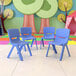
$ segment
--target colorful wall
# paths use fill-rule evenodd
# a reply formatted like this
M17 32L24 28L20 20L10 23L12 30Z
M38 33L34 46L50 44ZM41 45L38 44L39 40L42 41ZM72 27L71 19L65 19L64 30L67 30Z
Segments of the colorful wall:
M12 3L7 6L5 6L5 9L8 8L12 9L14 12L14 17L11 19L7 19L5 22L5 28L7 29L12 28L16 28L21 29L19 28L23 26L23 19L24 15L15 9L14 5L13 4L13 0ZM65 12L61 12L59 9L56 14L56 15L51 18L50 19L50 26L52 26L58 28L64 28L65 26L66 25L62 22L59 22L57 19L57 15L61 13L64 13L65 15ZM40 26L41 21L39 17L35 14L34 16L35 18L35 25L37 32L39 32ZM76 7L75 9L76 5L76 0L73 0L73 6L71 10L76 10Z

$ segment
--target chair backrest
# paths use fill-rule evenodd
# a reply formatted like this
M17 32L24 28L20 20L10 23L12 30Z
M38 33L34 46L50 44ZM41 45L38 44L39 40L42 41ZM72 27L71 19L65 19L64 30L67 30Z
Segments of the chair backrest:
M69 29L61 28L59 29L57 29L56 32L56 36L55 41L57 42L61 42L65 44L67 44L69 38L70 30Z
M20 34L18 29L8 29L8 35L11 43L14 42L20 41L19 36L20 38Z
M43 32L44 32L44 36L54 35L55 31L55 27L44 27Z
M26 37L31 36L32 32L32 28L30 27L22 27L20 28L21 36L25 36Z

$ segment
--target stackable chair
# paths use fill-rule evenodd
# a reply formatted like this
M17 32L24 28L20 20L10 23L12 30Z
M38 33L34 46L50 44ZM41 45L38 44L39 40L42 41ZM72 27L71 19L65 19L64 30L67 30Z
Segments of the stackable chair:
M20 27L21 36L23 41L28 40L32 40L31 48L35 40L37 50L38 48L36 38L32 36L32 28L30 27L22 27L21 29Z
M9 58L15 46L17 50L17 54L18 54L21 61L23 61L23 57L22 56L21 51L24 46L25 49L25 45L27 45L29 53L30 53L30 56L32 56L32 54L29 46L29 42L27 42L21 41L19 37L20 37L20 34L18 29L8 29L8 34L10 42L12 45L12 47L7 57L8 58ZM25 50L26 52L26 49Z
M57 53L55 46L55 45L59 45L62 46L62 49L60 57L60 61L62 61L64 50L66 46L66 48L69 56L70 58L70 53L67 45L69 38L70 31L71 30L67 29L63 28L65 29L57 29L56 32L56 37L54 41L50 42L49 43L47 51L46 56L48 56L48 54L50 46L51 44L54 48L54 52L55 50Z
M42 44L44 48L44 39L49 40L56 38L55 37L54 32L55 34L55 27L44 27L43 29L44 37L41 38L41 42L40 47L41 50L41 46Z

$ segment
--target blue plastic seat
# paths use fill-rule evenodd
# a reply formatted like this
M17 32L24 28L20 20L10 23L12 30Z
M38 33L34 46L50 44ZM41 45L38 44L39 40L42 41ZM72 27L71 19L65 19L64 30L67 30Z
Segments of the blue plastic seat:
M32 54L29 46L29 42L25 42L20 40L20 35L18 34L20 34L18 29L8 29L8 34L10 42L12 45L12 47L7 57L8 58L10 58L10 56L15 46L17 50L17 52L21 61L23 61L23 58L21 52L21 51L24 46L25 52L26 50L25 45L27 45L29 53L30 53L30 56L32 56Z
M35 40L37 50L38 48L36 38L32 36L32 28L30 27L22 27L21 29L20 27L21 34L21 38L22 36L23 41L28 40L32 40L32 41L31 48Z
M62 49L60 57L60 61L62 61L64 50L66 46L68 54L70 57L70 53L67 45L69 38L70 30L68 29L64 29L66 28L62 29L64 28L60 29L57 29L56 32L56 37L54 41L49 42L48 48L47 51L46 56L48 56L48 54L50 46L51 44L53 47L53 49L57 55L57 52L55 46L56 45L62 46Z
M44 37L41 38L41 42L40 47L41 50L41 46L42 44L44 48L44 39L49 40L56 38L55 37L54 32L55 34L55 27L44 27L43 31L44 33Z

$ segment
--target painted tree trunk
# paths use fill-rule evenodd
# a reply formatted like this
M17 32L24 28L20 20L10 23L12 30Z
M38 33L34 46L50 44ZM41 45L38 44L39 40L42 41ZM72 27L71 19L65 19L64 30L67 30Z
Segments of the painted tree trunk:
M39 34L43 34L43 28L45 27L49 27L50 26L49 21L49 19L41 19L41 25L40 29Z
M1 21L3 29L3 32L6 33L7 33L6 28L5 30L4 22L6 18L1 17Z
M32 33L38 33L36 31L34 19L34 15L24 15L24 18L23 27L32 27Z

